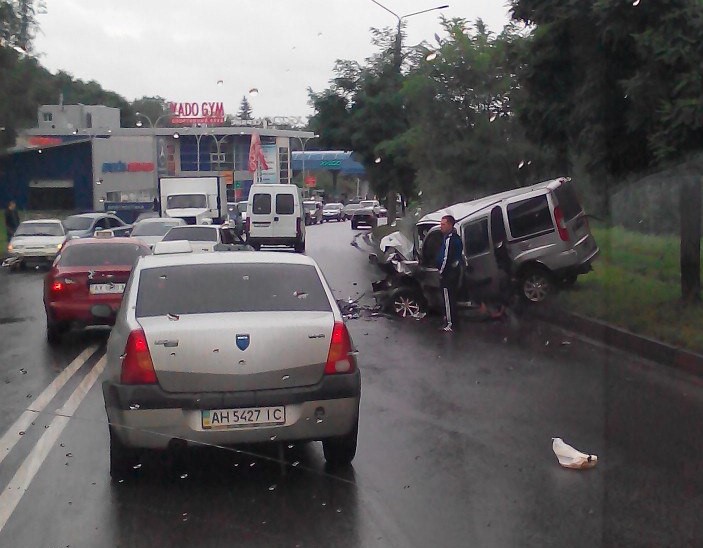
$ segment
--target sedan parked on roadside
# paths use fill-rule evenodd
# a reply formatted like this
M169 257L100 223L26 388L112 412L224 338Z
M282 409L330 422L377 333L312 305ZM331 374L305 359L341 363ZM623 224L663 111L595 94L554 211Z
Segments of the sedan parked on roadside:
M121 314L108 340L103 394L109 426L110 448L110 474L117 479L134 470L144 451L203 444L234 446L240 444L321 440L326 461L333 465L348 465L356 453L361 381L352 342L336 300L318 265L309 257L300 254L220 252L201 254L180 251L162 255L158 244L154 255L140 259L135 267Z
M139 257L150 254L150 248L137 239L112 237L111 232L107 231L94 238L70 240L64 245L44 280L44 303L47 325L47 339L50 344L58 344L63 334L71 328L101 325L112 325L122 300L122 294L134 264Z
M67 235L60 220L56 219L24 220L18 227L7 247L8 257L3 264L12 267L22 267L28 264L51 264L66 240Z

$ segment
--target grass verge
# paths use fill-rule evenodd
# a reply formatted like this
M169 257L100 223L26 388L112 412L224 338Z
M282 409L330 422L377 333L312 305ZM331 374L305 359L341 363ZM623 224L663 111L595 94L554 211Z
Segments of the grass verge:
M703 352L703 305L684 305L680 299L679 240L673 236L654 236L635 233L619 227L609 228L592 228L601 251L600 257L594 264L594 271L579 278L578 284L571 290L561 292L557 297L558 303L566 309L585 316L606 321L642 335L698 352Z

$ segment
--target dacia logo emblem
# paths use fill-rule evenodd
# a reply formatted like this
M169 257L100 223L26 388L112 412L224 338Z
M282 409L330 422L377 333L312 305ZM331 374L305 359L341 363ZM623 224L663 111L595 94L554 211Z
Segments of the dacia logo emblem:
M250 341L250 335L248 334L237 334L236 337L236 344L239 349L243 351L247 349L249 347Z

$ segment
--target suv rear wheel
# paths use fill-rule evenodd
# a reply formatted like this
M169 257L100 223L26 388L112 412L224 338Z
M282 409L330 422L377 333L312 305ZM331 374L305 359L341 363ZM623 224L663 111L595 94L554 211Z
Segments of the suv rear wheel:
M531 266L526 269L520 277L520 284L522 296L529 302L537 303L542 302L556 290L555 281L553 275L546 268L538 266Z
M303 240L304 241L299 241L294 244L294 251L297 253L304 253L305 251L305 241Z

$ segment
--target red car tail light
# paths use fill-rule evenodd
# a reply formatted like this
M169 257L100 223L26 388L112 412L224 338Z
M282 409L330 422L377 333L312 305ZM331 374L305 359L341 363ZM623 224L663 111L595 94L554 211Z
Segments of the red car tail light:
M144 332L141 330L134 330L129 334L125 349L124 358L122 363L121 380L121 384L156 384L157 382L155 371Z
M56 280L52 282L51 287L51 291L54 293L61 293L66 287L66 286L63 282L59 280Z
M352 373L356 368L356 364L349 334L345 324L342 322L336 322L333 329L327 361L325 367L325 374L329 374Z
M569 234L565 224L563 212L558 205L554 210L554 214L558 232L560 237L562 241L569 241Z

